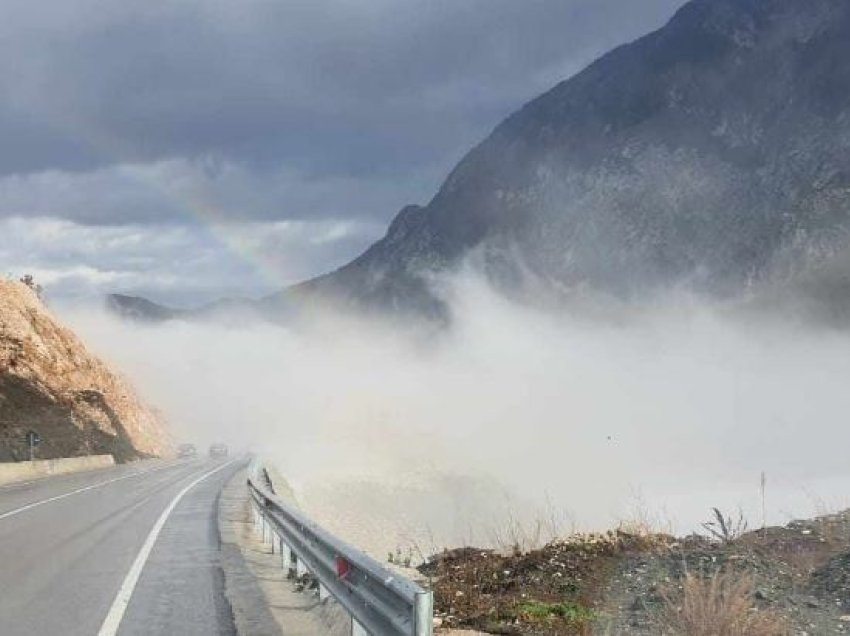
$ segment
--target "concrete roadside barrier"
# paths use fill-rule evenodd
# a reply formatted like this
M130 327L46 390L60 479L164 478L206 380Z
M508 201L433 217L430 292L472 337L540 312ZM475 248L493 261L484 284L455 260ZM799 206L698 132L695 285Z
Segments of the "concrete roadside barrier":
M54 475L58 475L88 471L113 466L115 462L112 455L94 455L79 457L17 462L0 463L0 485Z

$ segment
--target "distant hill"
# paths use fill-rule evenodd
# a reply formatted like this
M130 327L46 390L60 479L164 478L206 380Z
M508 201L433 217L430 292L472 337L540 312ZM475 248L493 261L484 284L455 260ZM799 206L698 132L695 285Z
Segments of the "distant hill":
M158 413L143 404L127 381L90 353L76 336L52 317L33 289L21 283L0 280L0 462L26 459L28 455L27 431L39 432L42 442L38 449L38 458L67 457L92 454L113 454L118 461L167 454L170 450L170 440L164 421Z
M178 309L160 304L139 296L119 294L109 294L106 298L106 308L112 313L122 318L139 322L157 323L174 319L194 320L199 319L214 319L220 322L233 322L260 317L277 318L277 314L265 313L261 301L237 298L224 298L195 307Z
M119 294L111 294L106 297L107 308L116 314L124 318L141 321L156 322L167 320L177 317L185 312L180 310L167 307L156 303L142 297Z

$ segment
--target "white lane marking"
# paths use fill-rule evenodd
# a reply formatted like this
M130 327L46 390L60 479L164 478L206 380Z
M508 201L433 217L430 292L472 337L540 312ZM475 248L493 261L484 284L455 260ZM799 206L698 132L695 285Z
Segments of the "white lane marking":
M162 513L152 528L128 572L99 631L97 636L115 636L128 606L143 569L161 531L173 510L187 493L196 485L210 476L239 460L233 459L202 475L183 488L174 498Z
M173 464L145 471L136 472L100 482L65 493L28 504L13 510L0 514L0 520L13 516L40 506L49 503L91 490L129 478L146 475L175 466Z

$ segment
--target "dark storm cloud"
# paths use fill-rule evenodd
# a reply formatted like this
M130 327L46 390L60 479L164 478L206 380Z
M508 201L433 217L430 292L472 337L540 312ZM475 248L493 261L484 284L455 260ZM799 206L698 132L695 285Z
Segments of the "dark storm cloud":
M395 174L454 158L508 112L609 47L659 25L679 0L437 0L430 2L400 2L396 0L246 0L236 3L189 0L162 3L73 0L45 4L6 0L0 25L0 85L6 98L0 106L0 170L6 173L52 169L81 170L109 164L208 154L246 163L256 171L284 163L310 173L358 175Z

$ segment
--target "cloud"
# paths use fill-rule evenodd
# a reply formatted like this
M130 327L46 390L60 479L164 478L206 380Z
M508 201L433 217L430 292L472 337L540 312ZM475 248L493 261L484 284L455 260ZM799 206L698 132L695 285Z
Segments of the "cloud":
M258 166L287 164L309 172L357 175L406 172L410 167L452 160L513 109L611 47L661 24L680 1L650 0L634 5L613 0L480 0L421 2L326 0L295 0L284 3L250 0L235 5L192 0L152 4L136 0L106 6L96 0L71 0L51 3L50 10L18 0L7 1L0 31L0 88L6 97L0 109L0 135L5 141L0 160L0 172L84 169L105 165L154 161L165 158L216 155Z
M54 170L0 177L0 217L22 216L63 218L91 225L112 225L196 219L203 223L267 220L318 220L344 217L382 223L409 200L409 196L425 196L418 174L408 178L377 176L357 178L343 175L315 177L285 167L255 172L240 164L204 157L196 159L173 159L141 164L116 164L84 172L73 172Z
M197 304L224 296L259 296L304 279L316 271L332 268L340 257L351 258L367 246L377 229L372 224L349 220L284 221L207 224L166 222L109 226L92 226L51 218L12 217L0 220L0 271L14 277L29 273L46 288L48 297L61 300L71 297L96 297L112 292L136 294L179 306Z

